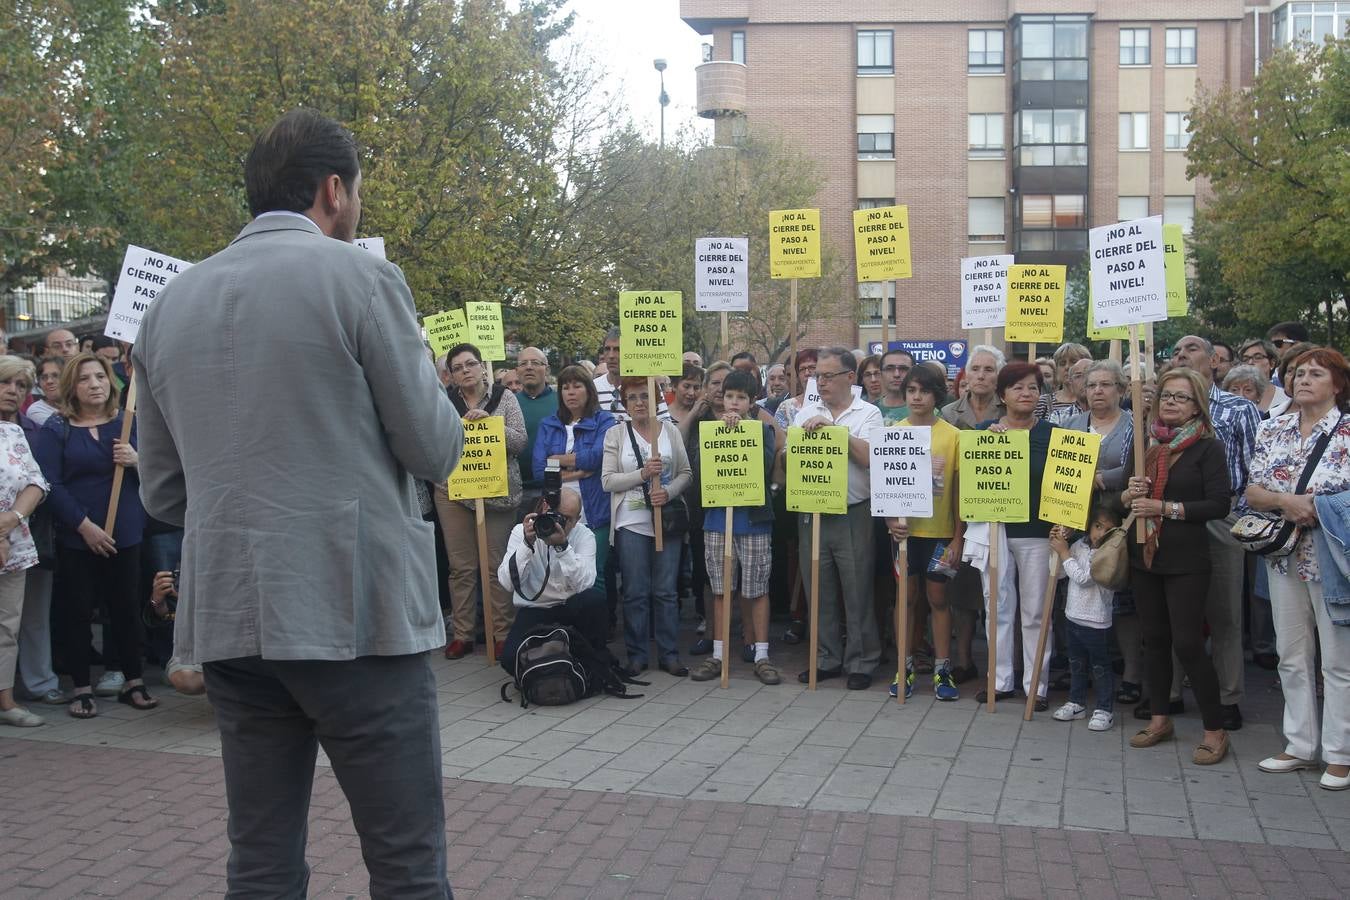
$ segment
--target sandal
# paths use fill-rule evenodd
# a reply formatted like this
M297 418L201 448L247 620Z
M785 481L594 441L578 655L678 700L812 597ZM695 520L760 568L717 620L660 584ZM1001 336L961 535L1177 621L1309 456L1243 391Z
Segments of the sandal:
M79 719L91 719L99 714L92 693L81 693L73 696L68 712L70 716Z
M1141 687L1139 684L1128 682L1121 682L1120 688L1117 694L1117 702L1128 705L1138 703L1142 700Z
M158 706L158 702L151 697L143 684L130 687L120 692L117 697L117 701L139 710L150 710ZM138 695L140 700L135 699Z

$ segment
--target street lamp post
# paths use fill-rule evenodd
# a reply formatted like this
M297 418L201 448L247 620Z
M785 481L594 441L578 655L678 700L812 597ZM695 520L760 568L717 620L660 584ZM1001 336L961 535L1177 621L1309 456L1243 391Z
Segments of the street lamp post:
M660 93L659 97L660 115L659 148L664 150L664 115L666 106L670 103L670 99L664 87L664 72L667 67L667 63L665 59L658 58L653 61L654 67L660 76Z

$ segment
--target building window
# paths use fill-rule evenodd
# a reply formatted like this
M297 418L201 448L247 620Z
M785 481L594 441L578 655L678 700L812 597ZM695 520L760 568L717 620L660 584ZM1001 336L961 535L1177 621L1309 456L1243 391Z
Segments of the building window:
M1147 150L1149 145L1148 113L1136 112L1132 113L1120 113L1119 118L1119 150Z
M1149 214L1149 198L1145 196L1120 196L1118 200L1118 210L1117 217L1118 221L1129 221L1142 218L1146 218Z
M1321 2L1307 2L1285 3L1272 14L1274 44L1279 48L1295 43L1310 43L1320 46L1328 36L1335 38L1344 37L1350 24L1350 0L1321 0Z
M894 115L858 115L857 120L858 152L859 159L894 159Z
M1121 66L1150 65L1150 30L1146 28L1121 28L1119 39L1119 49L1120 55L1119 62Z
M1015 114L1014 133L1018 141L1020 166L1082 166L1087 164L1086 131L1086 111L1077 109L1025 109Z
M864 282L858 284L859 298L864 317L863 325L879 327L881 323L881 312L883 305L887 308L889 323L895 324L895 287L896 281Z
M744 64L746 60L745 58L746 44L746 33L743 31L733 31L731 35L731 61Z
M968 240L974 242L1002 242L1006 240L1005 223L1005 203L1003 198L968 198Z
M1184 112L1170 112L1165 114L1165 149L1172 150L1183 150L1188 147L1190 140L1190 131L1189 114Z
M1067 229L1080 229L1086 227L1085 208L1085 196L1080 194L1026 194L1021 197L1022 207L1022 227L1026 229L1042 229L1046 228Z
M1195 207L1195 201L1193 196L1170 196L1164 198L1163 220L1165 224L1180 224L1184 233L1191 233Z
M1004 30L970 30L968 34L968 74L1000 74L1004 72Z
M1196 65L1196 28L1191 28L1167 28L1165 35L1166 40L1165 59L1165 64L1170 66L1181 65Z
M895 206L895 199L892 197L888 198L859 198L857 208L861 210Z
M968 155L973 158L1002 158L1004 154L1004 114L982 114L968 115Z
M857 75L892 74L894 70L893 61L893 31L889 30L857 31Z
M1018 72L1022 81L1070 81L1087 79L1087 20L1081 16L1023 16L1017 32Z

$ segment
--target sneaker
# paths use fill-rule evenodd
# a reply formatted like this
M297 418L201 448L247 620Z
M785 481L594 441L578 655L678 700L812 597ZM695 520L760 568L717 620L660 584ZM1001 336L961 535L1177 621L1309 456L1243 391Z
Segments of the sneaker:
M911 698L914 690L915 676L913 669L906 668L906 679L905 696L906 700ZM899 678L898 672L889 689L889 696L893 698L898 698L898 686Z
M753 664L755 660L755 650L753 644L743 644L741 655L743 662L749 664Z
M722 670L722 664L720 660L708 656L697 663L690 671L689 677L693 681L699 682L720 679Z
M700 638L692 644L689 652L691 656L705 656L712 653L713 649L713 640L706 638Z
M20 706L16 706L8 710L0 711L0 724L24 728L38 727L45 724L45 720L41 717Z
M52 705L64 705L67 701L64 693L56 688L45 692L41 695L33 698L36 702Z
M701 636L705 634L707 629L707 623L706 618L700 618L695 630L697 634Z
M960 693L954 682L952 674L949 668L945 666L934 673L933 677L934 693L935 698L940 701L955 701L960 699Z
M106 697L111 697L119 695L125 686L125 679L123 673L116 671L105 671L96 684L94 692L97 696Z
M1069 701L1065 703L1053 713L1053 718L1058 721L1070 721L1086 718L1086 710L1084 706L1080 704Z
M797 644L802 640L806 633L805 625L803 620L793 619L784 633L782 637L783 642L789 644Z
M754 663L754 673L761 683L767 685L775 685L781 683L781 675L778 669L766 658Z
M1093 713L1088 726L1089 730L1098 732L1107 731L1113 727L1114 717L1112 712L1100 709L1096 709Z

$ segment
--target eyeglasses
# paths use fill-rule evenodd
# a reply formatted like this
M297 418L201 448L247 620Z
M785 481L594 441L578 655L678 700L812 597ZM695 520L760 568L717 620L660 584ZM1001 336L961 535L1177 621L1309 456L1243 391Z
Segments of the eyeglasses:
M451 374L459 374L476 369L482 364L477 360L470 360L462 364L450 367Z
M1263 352L1258 353L1253 353L1241 356L1241 361L1244 363L1254 363L1258 361L1264 360L1268 361L1271 357Z
M848 370L842 370L834 372L822 372L817 369L816 376L818 383L826 383L831 381L835 378L842 375L853 374Z
M517 365L520 367L546 367L547 365L546 361L530 360L523 361L519 361Z
M1157 395L1160 402L1193 403L1196 398L1191 395L1177 392L1163 391Z
M887 373L894 374L902 374L911 371L912 366L898 365L899 364L886 366L882 369Z
M645 403L649 401L649 394L645 392L638 394L627 394L624 399L626 403L631 404L640 403Z

